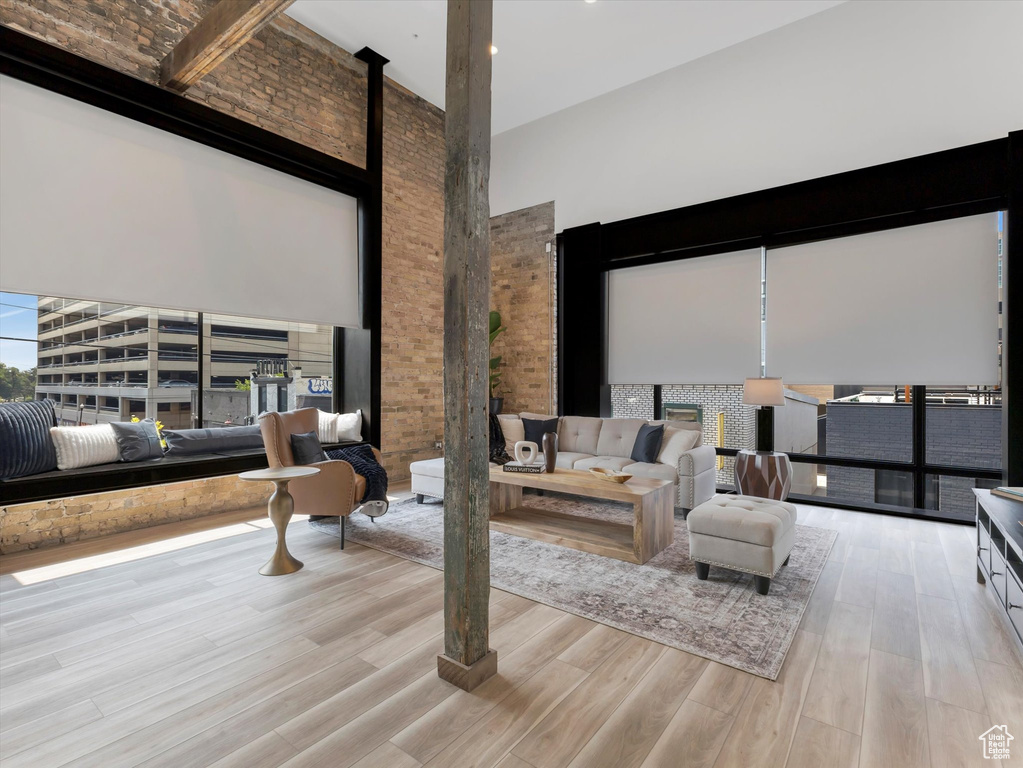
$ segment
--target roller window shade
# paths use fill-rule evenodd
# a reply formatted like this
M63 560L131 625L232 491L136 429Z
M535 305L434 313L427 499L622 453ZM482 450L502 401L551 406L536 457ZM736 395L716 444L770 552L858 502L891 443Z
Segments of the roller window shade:
M926 385L974 385L998 383L997 281L997 214L992 213L771 250L767 254L766 360L768 374L802 384L854 384L880 382Z
M0 79L0 290L51 295L353 327L359 326L358 220L356 199L170 133L3 75Z
M760 297L761 283L760 248L666 263L611 271L609 277L609 384L719 384L738 383L760 372Z

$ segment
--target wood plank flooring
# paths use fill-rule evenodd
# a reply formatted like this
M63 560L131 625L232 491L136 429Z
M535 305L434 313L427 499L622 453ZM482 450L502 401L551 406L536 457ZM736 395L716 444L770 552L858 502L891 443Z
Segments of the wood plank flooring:
M980 732L1003 722L1023 745L1023 661L985 593L974 581L972 528L802 506L800 522L838 530L839 536L778 680L771 682L494 589L491 600L491 644L499 652L499 675L469 694L439 680L434 661L442 646L442 584L438 571L357 545L338 551L337 542L296 519L289 530L289 547L307 566L297 574L267 579L256 572L271 552L274 535L261 508L0 558L0 763L6 768L156 766L238 768L399 768L440 767L561 768L702 766L706 768L766 768L981 765Z

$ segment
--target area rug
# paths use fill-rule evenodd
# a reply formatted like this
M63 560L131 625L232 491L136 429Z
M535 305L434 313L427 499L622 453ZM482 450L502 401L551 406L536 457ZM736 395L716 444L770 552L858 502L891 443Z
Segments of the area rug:
M698 581L689 553L687 525L680 515L676 515L674 544L642 566L491 530L491 580L492 586L625 631L772 680L777 678L813 590L838 533L832 530L798 525L790 562L773 581L768 597L755 593L752 576L712 567L708 581ZM443 567L443 507L441 501L428 499L422 506L413 499L394 504L375 523L361 513L349 517L346 533L349 540L439 569ZM528 496L531 507L627 523L631 522L631 507L619 503L587 500L549 493L544 496ZM337 537L337 518L311 522L316 529Z

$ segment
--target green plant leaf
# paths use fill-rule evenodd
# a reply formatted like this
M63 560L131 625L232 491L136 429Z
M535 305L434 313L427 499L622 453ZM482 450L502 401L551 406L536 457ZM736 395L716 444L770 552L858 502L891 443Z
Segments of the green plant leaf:
M498 356L490 358L489 363L489 367L492 371L498 368L501 363L503 356Z

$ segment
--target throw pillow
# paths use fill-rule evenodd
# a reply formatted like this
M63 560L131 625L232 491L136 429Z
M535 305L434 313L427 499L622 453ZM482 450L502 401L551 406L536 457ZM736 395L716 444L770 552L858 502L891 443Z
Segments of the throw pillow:
M167 454L172 455L193 455L241 451L250 451L263 448L263 439L258 425L186 429L175 430L163 429L163 437L167 444Z
M292 434L290 440L296 465L306 465L328 460L316 432Z
M324 444L337 443L337 424L338 414L318 410L318 427L317 432L320 442Z
M523 422L520 418L514 415L498 415L505 438L505 451L509 456L513 455L515 443L525 439Z
M667 427L665 432L657 462L677 468L681 455L686 452L695 448L702 438L702 433L696 429L690 429Z
M363 440L362 433L362 414L361 409L353 413L337 414L337 431L336 438L337 442L360 442Z
M50 428L50 434L56 453L58 469L64 470L117 462L119 458L118 444L110 424L58 427Z
M546 420L541 420L525 418L521 420L523 425L524 433L524 440L536 443L538 447L542 445L543 435L549 432L557 433L559 419L557 417Z
M136 422L116 422L111 424L118 447L120 462L131 462L162 457L163 451L160 441L160 437L154 419L149 418Z
M57 468L57 459L54 446L49 431L56 423L53 401L47 399L42 401L0 403L0 478L9 479L51 471Z
M639 429L631 454L631 459L636 462L649 463L655 462L661 447L664 431L664 425L644 425Z

